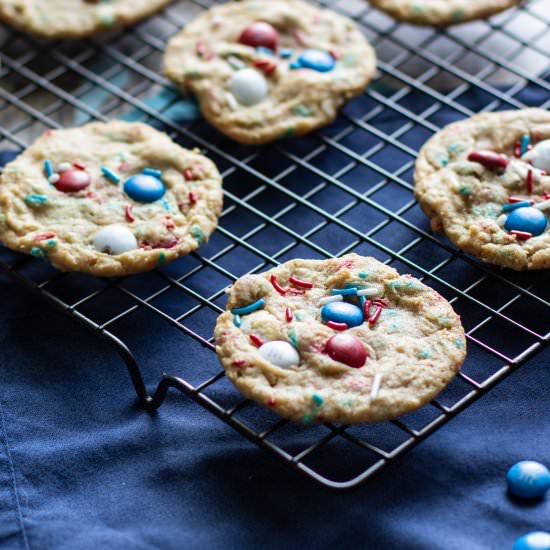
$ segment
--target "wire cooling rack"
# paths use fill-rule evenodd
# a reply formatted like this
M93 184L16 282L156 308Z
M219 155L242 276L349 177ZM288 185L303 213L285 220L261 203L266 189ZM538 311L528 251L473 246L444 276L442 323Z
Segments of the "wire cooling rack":
M160 407L170 387L177 388L259 446L326 486L341 490L358 485L421 442L545 347L550 327L548 276L544 273L513 273L488 266L463 254L441 236L431 234L427 218L421 212L412 195L413 162L421 144L444 124L481 110L498 110L550 104L548 0L535 1L487 20L438 31L399 24L361 0L321 2L355 19L379 52L378 77L362 95L350 102L333 125L308 136L258 148L241 146L222 136L197 117L195 104L179 96L159 72L166 40L213 2L181 0L133 29L83 41L45 42L0 26L0 155L10 157L47 129L118 117L144 121L163 129L182 145L201 147L218 165L224 176L225 205L218 230L199 251L150 273L113 281L57 272L44 262L0 248L0 269L110 343L125 363L141 404L148 409ZM446 296L461 315L467 333L469 353L462 371L438 399L420 410L390 422L349 427L341 425L298 426L276 417L271 411L242 398L225 377L216 358L211 335L215 320L225 306L224 289L246 272L259 272L294 257L327 258L353 251L375 257L420 278ZM154 339L144 335L170 331L172 345L202 359L196 365L183 361L163 373L162 351Z

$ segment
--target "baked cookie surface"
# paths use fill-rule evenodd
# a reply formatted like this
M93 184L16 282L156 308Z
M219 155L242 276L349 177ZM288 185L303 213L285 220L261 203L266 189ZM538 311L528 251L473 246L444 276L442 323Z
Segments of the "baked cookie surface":
M480 114L448 126L431 138L420 151L416 164L415 183L415 194L423 209L431 219L432 230L446 233L451 241L464 250L488 262L516 270L544 269L550 267L550 229L546 220L549 213L550 177L545 173L550 171L550 113L540 109L522 110Z
M458 316L442 296L411 276L401 276L393 269L371 258L350 254L340 258L323 261L296 259L261 274L243 276L231 287L226 311L218 319L215 330L216 350L228 377L245 396L269 407L281 416L303 423L330 421L353 423L389 419L418 408L433 399L455 375L465 358L466 348L464 333Z
M445 26L478 19L483 19L519 4L523 0L404 0L369 0L372 5L386 12L398 20L414 24L423 25Z
M204 117L222 132L240 142L256 144L294 135L300 135L329 123L335 118L338 110L346 101L363 90L376 72L376 59L374 51L352 21L329 10L317 8L299 0L245 0L215 7L202 14L169 42L165 57L165 74L182 88L196 94Z
M222 205L221 177L211 161L197 152L184 149L175 143L166 135L144 124L113 121L106 123L92 123L78 128L48 131L5 168L0 180L0 241L14 250L46 259L61 270L86 272L98 276L120 276L148 270L188 253L201 245L215 228Z
M48 38L75 38L84 37L115 28L131 25L157 11L168 4L172 0L0 0L0 20L20 30Z

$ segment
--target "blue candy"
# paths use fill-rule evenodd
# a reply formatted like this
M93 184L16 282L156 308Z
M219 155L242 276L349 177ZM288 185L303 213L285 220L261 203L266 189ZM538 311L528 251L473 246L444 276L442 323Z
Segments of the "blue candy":
M163 197L166 191L164 183L158 178L150 175L142 174L137 174L127 179L124 184L124 192L137 202L149 203L156 201Z
M541 234L545 231L548 223L545 214L539 209L532 207L521 207L511 212L508 216L505 223L505 229L508 231L519 231L531 233L534 237Z
M289 67L294 68L305 68L321 72L327 72L332 71L335 65L335 61L331 54L322 50L312 49L308 49L303 51L297 60Z
M517 463L510 468L506 476L509 492L514 496L527 499L538 498L542 498L550 487L550 472L547 467L538 462L525 460Z
M512 550L550 550L550 533L539 531L531 532L527 534L522 536L516 540L513 546Z
M361 325L364 321L364 316L361 308L353 304L346 302L332 302L325 305L321 310L321 315L324 322L332 321L339 323L345 323L350 327Z

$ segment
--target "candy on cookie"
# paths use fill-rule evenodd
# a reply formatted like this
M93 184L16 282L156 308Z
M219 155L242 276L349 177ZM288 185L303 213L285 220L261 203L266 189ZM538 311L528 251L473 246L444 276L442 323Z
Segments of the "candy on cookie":
M448 303L436 292L411 276L401 276L393 269L373 259L351 254L339 259L324 260L292 260L265 273L245 276L236 281L229 291L228 310L218 318L215 330L216 351L228 377L245 396L269 407L281 416L303 423L334 421L349 423L376 421L392 418L418 408L435 397L454 376L464 360L466 348L464 332L459 318Z
M80 271L99 276L119 276L145 271L189 253L205 242L216 226L222 203L221 177L213 163L198 152L184 149L175 143L166 135L144 124L113 121L106 123L92 123L78 128L48 131L5 168L0 180L0 204L3 214L0 224L0 241L10 248L48 260L57 268L68 271Z
M361 92L374 75L376 63L375 53L352 20L326 9L320 9L299 0L244 0L211 8L189 24L168 43L165 58L165 73L184 90L196 94L204 117L222 132L241 143L258 144L289 136L300 135L329 123L335 118L338 110L347 100Z

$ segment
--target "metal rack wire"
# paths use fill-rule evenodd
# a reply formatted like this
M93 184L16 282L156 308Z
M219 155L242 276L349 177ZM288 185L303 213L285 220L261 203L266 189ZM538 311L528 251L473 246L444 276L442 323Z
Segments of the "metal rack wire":
M412 194L412 171L416 152L425 140L447 122L472 114L472 110L495 110L550 104L549 60L550 22L544 0L537 0L491 19L440 31L402 26L359 0L339 0L319 2L356 19L379 53L379 74L373 85L346 107L333 125L309 136L255 149L233 143L200 120L189 120L190 104L183 104L159 72L164 44L178 29L213 2L181 0L135 28L78 42L44 42L0 26L0 151L22 149L47 128L125 116L159 126L184 146L200 146L219 166L225 181L225 206L218 229L209 243L196 253L152 273L116 280L99 280L78 274L59 273L43 262L0 249L0 269L110 343L123 359L141 404L152 411L161 405L170 387L178 389L255 443L325 486L342 490L362 483L445 424L546 346L550 337L548 276L544 273L513 273L500 271L462 254L443 237L432 233ZM215 356L211 334L215 319L224 307L224 289L245 272L260 272L292 257L332 257L351 251L372 255L422 279L445 295L462 316L469 343L469 357L455 381L429 406L389 423L348 427L343 425L297 426L240 397L225 378ZM155 353L133 354L141 322L171 331L174 348L185 346L204 357L200 365L177 364L165 375ZM346 461L333 459L345 451Z

